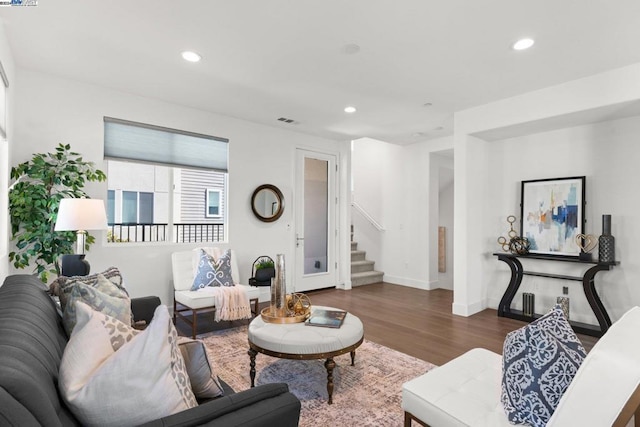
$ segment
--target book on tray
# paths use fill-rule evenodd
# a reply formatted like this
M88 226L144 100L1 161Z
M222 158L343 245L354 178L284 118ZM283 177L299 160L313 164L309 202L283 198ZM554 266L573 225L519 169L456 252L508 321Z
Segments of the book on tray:
M335 328L339 328L342 324L347 313L346 311L338 310L314 309L312 312L310 317L305 321L305 325Z

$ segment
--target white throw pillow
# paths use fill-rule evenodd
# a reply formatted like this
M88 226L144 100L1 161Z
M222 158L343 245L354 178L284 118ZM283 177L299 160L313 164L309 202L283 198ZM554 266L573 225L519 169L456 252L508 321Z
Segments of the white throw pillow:
M115 351L112 345L113 328L104 327L104 315L96 312L82 302L77 302L77 322L63 355L59 375L59 389L63 398L71 410L83 425L118 426L141 424L197 406L190 384L183 359L177 344L177 335L166 306L162 305L155 310L153 319L145 330L131 338Z

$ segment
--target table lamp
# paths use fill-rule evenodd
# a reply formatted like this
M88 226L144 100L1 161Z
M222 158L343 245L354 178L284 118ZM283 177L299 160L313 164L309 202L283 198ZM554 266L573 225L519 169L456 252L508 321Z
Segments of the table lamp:
M107 222L106 213L103 200L97 199L75 198L67 198L60 201L57 219L54 230L57 231L76 231L77 235L76 250L76 255L63 255L62 264L62 272L64 276L87 275L90 269L88 262L84 259L85 255L85 242L87 230L98 230L107 229Z

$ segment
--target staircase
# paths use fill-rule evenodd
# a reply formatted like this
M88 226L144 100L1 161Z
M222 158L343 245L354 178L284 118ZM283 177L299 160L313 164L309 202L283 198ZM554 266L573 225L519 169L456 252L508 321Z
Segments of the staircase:
M374 261L365 260L366 251L358 250L357 247L357 242L351 241L351 281L352 287L361 286L374 283L382 282L384 273L379 271L374 271Z

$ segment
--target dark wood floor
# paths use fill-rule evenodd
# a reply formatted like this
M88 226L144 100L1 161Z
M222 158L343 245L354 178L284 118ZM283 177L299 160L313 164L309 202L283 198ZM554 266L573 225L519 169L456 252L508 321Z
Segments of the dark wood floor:
M502 353L502 347L506 334L525 325L525 322L499 317L496 310L488 309L468 317L452 315L453 291L439 289L428 291L385 283L379 283L354 288L350 291L334 290L336 289L308 292L312 305L326 305L344 309L358 316L363 322L365 329L365 338L407 354L440 365L475 347L483 347L498 353ZM588 351L597 342L597 338L583 335L578 336Z
M441 365L475 347L483 347L498 353L502 353L502 346L506 334L525 325L527 323L511 319L497 317L496 310L488 309L469 317L456 316L451 313L453 298L453 291L440 289L428 291L385 283L357 287L349 291L331 289L308 292L312 305L324 305L347 310L360 318L364 325L366 339L378 343L437 365ZM211 320L212 314L208 314L209 318L199 320L198 333L242 325L248 321L224 322L215 325ZM587 351L597 342L597 338L583 335L578 335ZM190 327L178 319L177 328L181 334L190 335ZM269 304L262 303L261 308Z

